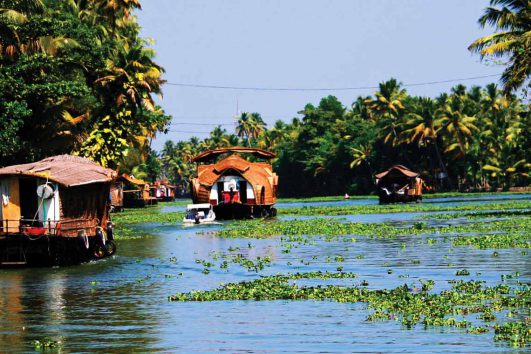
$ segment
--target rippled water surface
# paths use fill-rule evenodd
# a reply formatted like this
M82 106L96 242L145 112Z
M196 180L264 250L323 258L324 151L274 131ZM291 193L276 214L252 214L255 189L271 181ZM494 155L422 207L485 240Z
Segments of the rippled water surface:
M34 351L33 340L47 337L62 341L62 352L128 352L132 351L197 352L227 351L232 352L445 352L511 351L505 342L493 342L492 333L474 336L459 328L405 329L399 322L391 321L371 323L364 320L369 312L363 303L339 303L328 301L269 301L169 302L166 297L178 292L213 288L223 283L254 279L259 275L320 270L336 271L338 264L329 260L337 255L344 257L343 269L360 275L356 279L326 280L326 283L355 285L366 279L370 288L390 288L424 279L433 279L436 283L435 292L448 287L447 281L455 278L456 270L466 268L472 275L458 278L485 280L488 285L499 284L501 274L520 272L520 281L531 281L530 256L517 249L497 250L499 257L492 257L493 250L482 250L466 247L453 248L438 235L377 239L358 237L356 243L328 242L317 238L313 243L293 248L290 253L283 253L280 239L219 239L207 233L223 226L217 225L194 227L148 224L137 227L155 233L152 237L118 241L118 255L111 259L72 267L45 269L0 270L0 352ZM203 273L204 266L195 260L212 260L214 255L228 252L236 247L249 258L270 256L272 264L257 274L237 264L230 264L226 270L213 265L208 275ZM418 222L419 213L349 215L350 221L409 223ZM487 201L470 198L453 198L429 203L483 203ZM347 201L354 205L375 204L375 199ZM426 243L427 238L440 240L435 244ZM309 284L317 284L318 280L304 280ZM278 207L295 205L290 203Z

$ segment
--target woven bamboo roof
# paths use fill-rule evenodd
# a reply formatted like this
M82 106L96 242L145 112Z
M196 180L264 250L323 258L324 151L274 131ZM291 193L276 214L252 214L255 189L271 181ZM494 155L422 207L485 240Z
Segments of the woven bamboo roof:
M267 159L271 159L277 156L273 153L269 152L268 151L256 148L238 147L231 147L227 148L222 148L210 150L204 152L194 157L191 161L198 162L203 162L211 160L222 154L233 152L234 153L248 154L252 154L253 156L262 158Z
M395 165L385 171L375 175L376 179L380 179L386 176L391 173L396 172L400 173L406 176L411 178L418 177L420 174L416 172L412 171L406 167L402 165Z
M19 175L35 177L46 179L63 185L69 187L95 183L110 182L115 178L116 172L110 169L104 168L89 159L77 156L65 155L59 155L44 159L40 161L24 164L10 166L0 169L0 176L4 175Z

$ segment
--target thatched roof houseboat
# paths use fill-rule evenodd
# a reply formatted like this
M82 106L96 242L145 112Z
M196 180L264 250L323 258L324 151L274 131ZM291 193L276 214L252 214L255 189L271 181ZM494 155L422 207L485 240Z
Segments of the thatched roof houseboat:
M412 202L422 200L422 191L423 181L420 177L420 173L412 171L403 165L395 165L387 170L375 175L380 204L403 202Z
M37 162L0 168L0 266L21 265L39 265L79 263L94 258L100 258L115 252L112 233L112 224L109 219L109 198L111 185L115 177L115 171L104 168L85 158L67 155L62 155L44 159Z
M175 199L177 186L171 184L167 181L161 181L156 181L151 187L151 196L155 198L160 201L172 201Z
M197 177L192 179L191 183L192 191L192 198L195 203L209 203L214 206L214 211L217 217L223 219L257 216L276 215L276 209L272 207L276 202L278 187L278 176L273 172L271 164L267 161L259 161L255 162L244 159L240 155L251 155L257 160L269 160L275 157L273 153L260 149L240 147L233 147L210 150L194 157L193 161L198 163L197 170ZM229 155L222 159L218 157Z
M128 208L139 208L144 207L147 205L157 204L157 199L150 196L150 184L144 180L138 179L133 176L124 173L117 178L117 182L123 182L123 207Z

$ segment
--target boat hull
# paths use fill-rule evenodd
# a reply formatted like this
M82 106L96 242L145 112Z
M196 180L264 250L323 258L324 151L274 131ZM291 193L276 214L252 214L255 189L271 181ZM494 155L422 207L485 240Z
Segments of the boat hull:
M238 203L230 203L225 204L219 204L214 206L213 208L216 215L217 219L225 220L236 219L246 219L258 217L272 217L276 216L276 209L271 205L253 205Z
M106 240L106 246L100 243L101 239L97 236L77 237L67 237L47 235L30 235L21 233L0 236L0 268L21 267L41 267L74 265L84 263L93 260L104 258L112 254L116 251L116 247L113 241Z

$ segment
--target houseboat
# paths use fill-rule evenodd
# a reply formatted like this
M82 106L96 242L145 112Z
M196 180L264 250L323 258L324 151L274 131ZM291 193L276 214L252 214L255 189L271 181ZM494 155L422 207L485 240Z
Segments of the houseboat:
M174 201L176 193L176 186L170 184L166 181L156 181L151 188L151 196L155 198L159 201L165 202L168 201Z
M62 155L44 159L37 162L0 168L0 266L47 265L61 265L74 264L111 255L117 250L113 240L113 230L109 215L110 204L109 200L111 185L116 175L114 171L103 167L85 158L67 155Z
M157 204L157 199L150 196L150 187L149 183L143 180L134 177L125 173L124 173L117 178L117 182L123 183L123 207L128 208L142 208L148 205Z
M273 171L269 160L275 157L273 153L260 149L240 147L232 147L209 150L194 157L193 161L197 163L197 176L191 180L191 191L194 204L207 203L212 205L217 219L248 218L258 216L276 216L275 204L278 190L278 177ZM240 155L257 160L251 162Z
M403 165L395 165L385 171L375 175L380 204L396 203L403 202L414 202L422 200L422 192L423 180L419 177L420 173L412 171Z
M111 186L111 190L110 195L111 205L110 212L119 212L123 211L123 207L124 207L123 203L124 199L124 192L123 194L124 183L121 181L115 181Z

